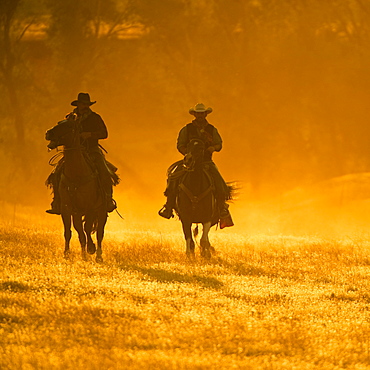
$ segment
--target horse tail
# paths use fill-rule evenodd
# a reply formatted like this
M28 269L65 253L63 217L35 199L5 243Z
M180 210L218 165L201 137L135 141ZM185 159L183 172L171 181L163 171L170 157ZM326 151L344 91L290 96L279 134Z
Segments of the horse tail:
M227 182L226 185L226 200L234 200L236 199L240 189L241 189L240 185L235 181L231 181L233 182Z

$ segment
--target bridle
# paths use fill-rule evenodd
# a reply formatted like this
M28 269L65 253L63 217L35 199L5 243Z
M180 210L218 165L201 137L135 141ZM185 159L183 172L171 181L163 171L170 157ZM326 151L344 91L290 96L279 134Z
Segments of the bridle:
M76 120L70 121L72 125L68 128L67 132L64 133L58 136L56 140L50 139L50 143L48 146L49 150L51 150L55 149L59 146L64 146L63 151L67 151L80 149L81 145L79 135L78 135L80 131L79 129L80 127L80 123L78 119ZM67 135L71 135L71 142L72 144L67 146L67 148L65 143L63 143L64 139ZM57 126L54 127L55 130L60 124L67 124L69 120L65 120L60 122L59 122ZM51 143L54 143L53 147L50 146ZM76 140L78 140L78 144L76 144ZM50 131L54 129L49 130Z

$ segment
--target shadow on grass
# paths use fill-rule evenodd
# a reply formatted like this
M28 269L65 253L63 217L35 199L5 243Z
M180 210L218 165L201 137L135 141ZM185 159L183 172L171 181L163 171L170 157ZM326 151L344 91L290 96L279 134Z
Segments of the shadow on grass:
M25 284L15 281L5 281L0 283L0 291L10 291L8 290L15 292L26 292L33 289L29 286Z
M219 265L233 273L237 275L248 276L272 276L271 272L267 271L263 268L257 267L250 264L245 263L237 261L230 262L226 260L221 258L216 258L213 263L216 265Z
M150 278L159 282L168 283L180 283L195 284L201 286L205 288L217 289L221 289L224 285L222 282L212 277L207 277L196 275L186 274L182 274L174 272L161 269L147 268L142 267L135 265L119 266L123 270L134 270Z
M9 315L4 313L0 313L0 324L9 324L14 323L18 324L23 322L23 320L18 317L13 315Z

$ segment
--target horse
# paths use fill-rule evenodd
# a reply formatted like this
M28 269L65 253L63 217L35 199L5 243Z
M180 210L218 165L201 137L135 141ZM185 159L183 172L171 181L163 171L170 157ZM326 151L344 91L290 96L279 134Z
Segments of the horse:
M89 161L88 156L85 152L80 141L80 129L78 120L71 119L67 119L60 122L46 132L45 138L49 141L48 148L51 150L63 145L63 161L58 189L61 201L61 215L64 227L64 236L65 242L64 257L68 258L70 251L70 242L72 234L71 225L73 223L74 228L77 232L81 248L82 259L87 260L87 256L86 252L92 255L96 252L96 262L103 263L102 252L102 244L107 217L107 213L102 192L99 185L98 175ZM93 241L91 235L96 230L97 248Z
M207 163L203 161L205 146L203 141L199 139L192 139L188 145L187 152L182 169L183 173L179 180L178 191L176 203L176 211L182 224L182 228L186 243L186 255L192 259L195 255L195 243L192 236L192 224L202 224L203 228L200 240L200 256L206 259L210 259L214 249L210 243L208 235L212 226L218 223L219 219L218 207L216 205L215 186L211 175L207 170ZM194 235L197 236L197 226Z

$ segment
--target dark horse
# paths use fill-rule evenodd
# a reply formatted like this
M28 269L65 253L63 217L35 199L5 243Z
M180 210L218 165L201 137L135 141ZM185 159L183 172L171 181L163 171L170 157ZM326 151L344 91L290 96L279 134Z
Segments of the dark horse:
M63 221L64 227L65 248L64 253L65 257L69 256L70 240L72 235L71 226L72 221L74 227L78 234L83 260L87 257L86 252L93 255L96 251L96 262L103 262L102 255L102 242L104 235L104 230L107 219L107 213L98 181L97 173L93 168L89 162L88 157L80 143L79 126L79 122L71 119L60 122L55 126L46 132L46 140L51 141L48 145L48 149L54 149L60 145L64 146L64 155L59 186L59 192L61 200L61 216ZM92 239L91 233L96 230L97 234L97 249Z
M183 174L179 181L179 184L176 209L182 224L183 231L186 242L186 253L189 258L194 256L195 244L192 236L192 232L191 228L193 223L201 223L203 227L202 235L200 239L200 253L203 258L209 259L214 249L211 247L208 236L211 227L219 221L218 207L216 205L215 189L212 177L207 170L207 163L203 161L205 147L203 141L198 139L192 139L188 145L188 153L184 160L183 169Z

